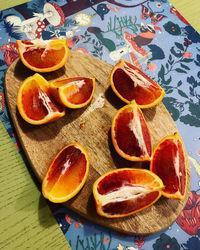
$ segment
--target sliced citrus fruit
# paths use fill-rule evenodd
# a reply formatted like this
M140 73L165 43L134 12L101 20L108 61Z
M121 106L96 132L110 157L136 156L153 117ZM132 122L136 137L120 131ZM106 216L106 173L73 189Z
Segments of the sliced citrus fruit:
M52 161L49 166L42 182L42 192L44 197L55 203L59 203L64 202L70 199L76 195L81 189L85 183L89 172L89 157L87 152L81 144L76 142L67 145L60 151Z
M37 73L32 76L25 79L20 86L18 90L17 97L17 105L19 112L24 120L31 124L38 125L50 122L56 120L61 117L65 115L65 108L57 102L51 93L50 89L49 84L40 74Z
M106 173L96 180L93 186L93 193L96 204L96 209L98 214L105 217L112 218L123 217L140 211L150 206L156 202L160 197L162 193L161 191L164 187L161 179L151 171L145 169L125 168L120 169L116 169Z
M186 191L187 176L186 158L182 139L178 133L168 136L162 139L155 148L153 154L152 160L150 166L150 170L156 174L162 179L166 189L163 189L163 196L170 198L174 198L182 200L184 199Z
M165 92L160 86L138 68L133 65L125 60L121 59L113 68L110 74L110 83L113 90L116 95L124 102L128 103L132 100L136 101L140 108L149 108L154 106L159 103L163 99Z
M19 55L24 65L28 67L30 69L37 72L49 72L54 71L62 67L67 61L69 54L69 50L67 45L67 41L66 39L56 40L45 40L35 39L37 40L30 41L22 40L18 40L16 41L17 43Z
M73 77L71 78L64 79L53 81L51 84L52 88L55 88L55 90L61 103L63 105L70 108L80 108L86 106L91 100L93 96L95 89L95 78L79 77Z
M136 103L133 100L131 103L119 109L113 118L112 122L111 133L112 141L115 148L119 155L128 160L133 161L150 161L152 154L152 146L151 135L148 127L144 117L140 109Z

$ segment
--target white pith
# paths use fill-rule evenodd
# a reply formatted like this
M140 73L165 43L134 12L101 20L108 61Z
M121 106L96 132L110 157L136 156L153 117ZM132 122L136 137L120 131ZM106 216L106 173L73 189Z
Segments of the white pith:
M44 105L48 112L48 116L47 114L46 117L52 116L52 114L61 113L57 111L53 111L49 104L50 102L51 104L51 101L47 94L45 92L41 91L39 91L39 93L38 98L42 100L42 104Z
M44 193L46 198L47 198L51 201L61 203L59 202L63 202L69 199L67 198L69 197L71 198L81 189L85 182L88 174L89 168L89 164L87 161L86 166L86 170L83 178L80 184L74 190L74 191L67 195L63 197L55 197L55 196L51 194L53 190L55 187L56 183L59 183L60 180L66 172L71 165L70 159L68 159L65 163L60 175L57 180L56 182L50 191L48 192L45 191ZM69 144L68 147L73 146L77 149L81 150L82 154L84 154L87 159L86 155L88 155L75 143L71 143L73 144ZM44 183L42 184L45 186L46 186L48 177L48 175L47 175ZM54 161L58 158L56 157Z
M131 120L130 121L128 125L129 129L132 131L136 138L138 142L139 147L143 150L143 154L144 156L148 156L149 157L144 139L144 137L142 131L141 123L136 109L133 109L133 119Z
M138 85L144 88L149 88L149 86L154 85L151 82L144 78L138 70L135 70L131 68L125 63L123 66L123 71L124 69L125 73L127 73L133 81L134 85L134 87L138 87L136 86Z
M71 165L71 162L69 158L65 163L61 172L61 175L64 175Z
M154 187L150 185L136 185L132 184L134 185L124 186L123 186L116 190L111 192L104 195L98 194L98 202L102 205L100 206L104 206L109 203L116 202L120 202L128 200L135 201L139 198L141 198L146 195L152 192L160 191L162 189L159 187Z
M180 194L181 195L180 191L179 190L180 186L181 188L181 182L180 177L181 179L182 174L180 170L180 164L179 153L177 149L176 155L174 157L173 163L177 178L178 178L178 189L176 193L176 194Z

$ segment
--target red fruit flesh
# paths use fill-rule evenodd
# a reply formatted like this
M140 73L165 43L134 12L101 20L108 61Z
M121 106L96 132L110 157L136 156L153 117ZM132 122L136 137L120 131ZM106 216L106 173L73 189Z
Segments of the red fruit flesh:
M66 187L67 189L67 193L71 193L75 188L77 186L81 183L85 174L87 167L86 169L87 162L85 156L81 151L81 150L77 148L74 146L69 146L62 151L51 164L50 167L51 167L48 176L47 180L48 180L47 192L51 191L55 185L55 184L59 182L59 189L60 190L56 189L57 196L59 192L59 190L66 193Z
M42 48L38 49L34 49L34 47L28 47L24 53L23 54L24 59L28 62L28 64L34 67L39 68L50 68L60 63L63 58L63 54L65 53L65 48L57 49L48 49Z
M57 103L48 90L44 91L37 86L32 85L32 87L30 88L25 88L22 93L22 103L24 111L29 118L36 121L42 119L46 116L51 112L63 112L63 107Z
M156 200L159 194L159 192L155 191L157 192L152 192L148 194L145 194L145 198L141 196L138 197L136 201L136 199L132 200L127 200L119 202L111 202L102 207L102 210L106 213L110 215L115 215L128 214L132 212L133 211L139 210L150 204Z
M76 105L84 103L90 98L94 87L93 86L93 80L91 79L81 77L81 79L75 78L73 80L73 78L57 81L59 86L66 85L66 87L64 91L63 90L63 94L65 94L68 101L72 104ZM68 89L67 87L67 83L68 84L70 85Z
M182 146L180 140L174 141L172 139L168 139L159 145L159 149L155 151L155 153L153 157L152 166L152 171L156 174L162 179L165 186L164 193L173 194L174 194L179 191L181 195L184 195L185 191L186 181L186 177L185 158Z
M134 212L134 211L138 211L148 206L153 203L159 198L161 194L160 190L156 189L161 185L157 180L156 182L154 177L146 171L142 172L138 169L124 169L122 170L118 170L111 172L104 176L104 178L99 181L97 188L97 193L101 196L100 200L102 201L101 205L101 209L103 213L107 214L107 216L124 216Z
M152 103L161 96L162 92L161 88L148 77L141 71L134 66L129 63L127 63L122 67L124 68L119 68L115 71L113 75L113 79L114 85L119 94L125 99L129 101L134 100L135 100L138 105L147 105L150 103ZM146 78L146 81L142 80Z
M132 126L137 126L135 120L138 117L134 117L134 113L132 109L127 108L122 112L119 115L116 120L115 133L115 138L119 148L128 155L132 156L141 157L146 155L143 149L139 144L139 140L138 139L133 131ZM144 140L145 146L148 154L151 158L152 151L151 144L151 139L149 131L143 118L141 114L137 113L139 117L139 121L141 125L142 136Z

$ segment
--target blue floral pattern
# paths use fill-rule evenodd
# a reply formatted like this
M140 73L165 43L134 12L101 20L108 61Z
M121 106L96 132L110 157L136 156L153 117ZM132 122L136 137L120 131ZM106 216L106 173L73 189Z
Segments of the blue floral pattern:
M16 39L52 39L67 38L69 48L95 57L114 65L119 59L123 58L135 64L162 86L166 93L163 102L177 125L185 143L191 166L192 184L190 196L185 208L175 222L164 231L154 235L143 237L125 235L106 229L88 221L64 207L51 205L59 225L73 249L105 249L110 250L116 249L120 250L131 249L200 249L200 222L199 218L200 210L200 181L200 136L199 132L200 120L200 36L181 14L166 0L124 0L111 0L107 1L97 0L93 1L87 0L80 1L64 0L51 1L47 0L34 0L28 3L5 10L0 12L0 118L16 146L21 151L9 116L4 94L4 75L7 68L18 56L16 45Z

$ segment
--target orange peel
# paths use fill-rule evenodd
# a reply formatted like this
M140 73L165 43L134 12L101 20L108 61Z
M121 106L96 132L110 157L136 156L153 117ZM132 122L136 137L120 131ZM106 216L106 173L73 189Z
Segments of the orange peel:
M154 81L142 71L138 68L124 59L120 59L118 63L112 68L110 75L110 83L111 87L116 95L123 101L128 104L131 100L135 100L138 106L143 109L152 107L156 105L161 102L165 94L165 92L159 84Z
M110 218L118 218L128 216L135 213L147 208L152 205L161 197L164 186L162 181L157 175L150 171L145 169L127 168L118 169L112 170L99 177L95 182L93 186L93 194L96 204L96 209L98 214L105 217Z
M81 189L85 183L87 179L89 171L89 157L88 153L82 145L78 142L74 142L67 145L61 149L51 162L48 167L45 175L42 182L42 190L43 196L52 202L57 203L61 203L66 201L74 197Z
M17 97L17 107L20 114L24 120L31 124L35 125L39 125L50 122L56 120L65 115L65 108L58 103L52 95L50 89L49 84L44 77L37 73L25 79L21 84L18 90Z
M34 71L39 72L49 72L54 71L64 66L68 59L69 55L69 49L67 45L67 41L66 39L56 40L45 40L35 39L37 40L30 41L22 40L18 40L16 41L19 54L21 60L25 66Z
M159 176L163 181L165 188L162 192L163 196L168 198L172 198L182 200L185 198L187 182L187 171L186 156L183 142L181 136L177 133L173 134L175 135L170 135L163 138L157 145L154 149L153 154L152 160L150 164L150 170Z

